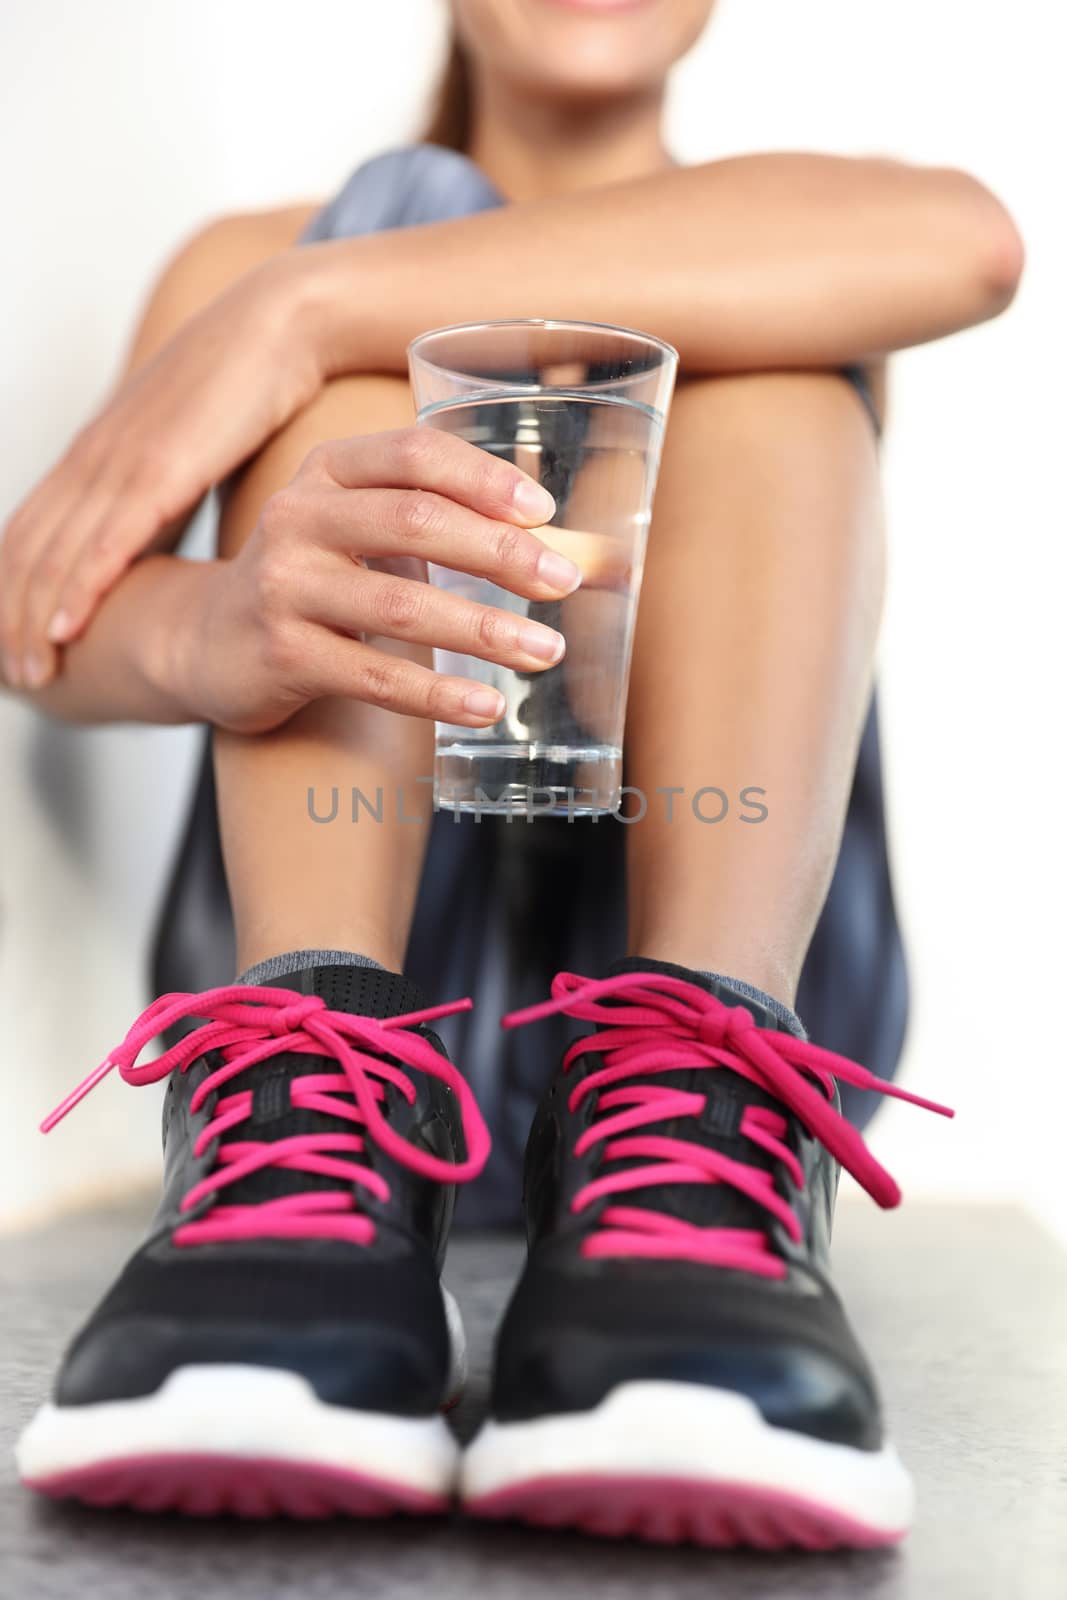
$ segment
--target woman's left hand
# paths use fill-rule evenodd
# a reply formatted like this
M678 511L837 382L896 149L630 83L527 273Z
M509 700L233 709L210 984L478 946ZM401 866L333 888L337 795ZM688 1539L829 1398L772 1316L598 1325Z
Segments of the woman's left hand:
M133 562L194 508L208 489L246 459L319 391L325 376L313 332L313 308L303 290L299 253L293 250L259 266L185 324L151 360L119 385L113 396L9 520L0 543L0 644L8 683L38 689L55 676L58 646L77 638L105 594Z

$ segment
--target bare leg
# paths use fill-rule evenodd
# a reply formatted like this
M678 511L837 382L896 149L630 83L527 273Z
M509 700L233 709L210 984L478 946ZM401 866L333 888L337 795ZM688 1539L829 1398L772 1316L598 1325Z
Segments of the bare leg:
M627 737L628 781L649 795L648 817L629 827L630 952L741 977L791 1005L802 963L832 875L870 687L883 587L883 534L876 454L870 424L854 392L836 375L775 374L693 382L680 388L668 429L636 640ZM730 811L720 822L700 821L691 807L694 793L710 785L726 791ZM766 821L742 822L739 794L747 785L765 789ZM699 803L705 817L716 818L723 803L710 793ZM664 786L683 787L667 822Z
M214 750L223 849L236 927L238 961L241 968L282 952L304 948L339 948L364 953L396 971L402 966L429 829L430 789L415 780L432 772L432 725L349 701L319 701L271 735L248 737L216 732ZM267 496L291 478L309 450L323 439L408 425L414 421L407 384L399 379L371 377L336 381L310 409L281 432L249 468L227 502L221 533L221 553L231 555L250 533ZM352 823L351 789L358 787L373 805L382 789L382 821L376 821L365 811ZM337 819L325 824L309 816L308 791L314 789L318 813L330 816L332 788L339 788ZM397 795L402 792L404 816L419 820L399 820Z

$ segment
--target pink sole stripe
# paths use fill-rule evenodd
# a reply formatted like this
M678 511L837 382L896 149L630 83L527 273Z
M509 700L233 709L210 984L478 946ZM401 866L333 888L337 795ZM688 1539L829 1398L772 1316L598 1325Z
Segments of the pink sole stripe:
M97 1507L125 1507L147 1512L172 1512L199 1517L228 1515L253 1519L280 1517L319 1519L335 1516L379 1518L398 1513L418 1516L445 1514L450 1508L450 1499L356 1472L280 1459L168 1454L125 1458L26 1481L27 1487L56 1499L72 1498Z
M575 1528L598 1537L633 1538L664 1544L691 1543L710 1548L752 1547L773 1550L795 1547L811 1550L878 1547L894 1544L904 1537L906 1529L889 1531L871 1527L816 1502L749 1485L675 1478L574 1476L527 1481L467 1502L466 1510L473 1517L514 1520L546 1528Z

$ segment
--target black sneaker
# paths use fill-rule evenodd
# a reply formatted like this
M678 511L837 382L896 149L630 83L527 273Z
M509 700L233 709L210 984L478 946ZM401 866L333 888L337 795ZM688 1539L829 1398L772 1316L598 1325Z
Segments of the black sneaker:
M113 1064L135 1085L171 1076L164 1103L164 1192L148 1237L74 1341L60 1369L52 1398L27 1426L16 1449L21 1477L34 1490L97 1504L208 1514L323 1516L442 1512L451 1504L459 1453L441 1413L463 1381L462 1327L439 1276L457 1183L477 1175L488 1154L488 1137L469 1090L425 1022L458 1006L424 1011L412 982L374 967L324 966L293 973L267 985L166 996L148 1009L116 1052L44 1125L50 1128ZM164 1056L137 1067L137 1056L159 1033L197 1022Z
M561 1010L600 1028L571 1047L535 1118L526 1155L525 1203L531 1252L498 1337L490 1418L466 1454L461 1492L470 1513L667 1542L823 1548L888 1544L904 1535L912 1515L912 1485L883 1431L874 1379L828 1277L828 1248L840 1161L884 1207L896 1204L900 1193L841 1115L835 1078L913 1100L854 1065L782 1030L774 1016L729 988L670 964L630 960L596 983L562 973L553 984L555 1000L504 1020L510 1025Z

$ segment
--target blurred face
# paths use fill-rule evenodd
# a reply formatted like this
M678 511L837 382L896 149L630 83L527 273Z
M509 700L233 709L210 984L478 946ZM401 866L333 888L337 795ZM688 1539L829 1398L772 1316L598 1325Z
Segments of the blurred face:
M575 100L623 95L660 85L672 65L690 48L702 31L714 7L714 0L449 0L459 37L482 71L553 98Z

